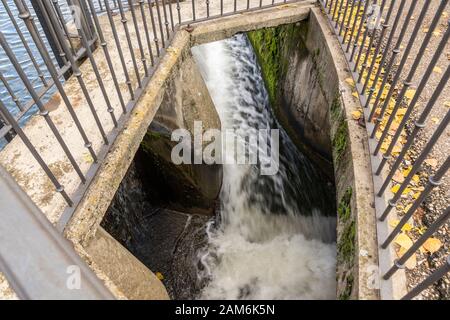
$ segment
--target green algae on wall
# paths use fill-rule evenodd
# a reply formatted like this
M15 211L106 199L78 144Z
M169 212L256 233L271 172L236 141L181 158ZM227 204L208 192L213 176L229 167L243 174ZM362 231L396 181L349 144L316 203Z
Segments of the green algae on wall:
M288 66L288 61L283 57L287 57L289 52L295 49L299 49L306 54L306 48L303 41L307 32L307 24L301 24L298 25L292 24L275 27L256 30L248 32L247 35L253 47L259 63L272 107L277 110L279 106L280 81L287 70Z

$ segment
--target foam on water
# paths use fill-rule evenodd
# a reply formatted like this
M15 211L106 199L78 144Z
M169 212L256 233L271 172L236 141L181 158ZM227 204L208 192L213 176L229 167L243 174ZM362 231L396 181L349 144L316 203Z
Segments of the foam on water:
M280 127L272 114L255 55L245 35L237 35L230 39L207 44L192 49L221 119L223 129L234 129L243 136L249 129L280 128L280 165L278 174L271 176L262 176L257 165L224 165L223 184L221 195L221 213L219 226L211 223L208 229L209 245L200 255L202 269L198 277L209 279L199 298L208 299L335 299L335 230L336 222L332 212L327 212L331 199L320 182L318 173L308 160L297 150L285 132Z

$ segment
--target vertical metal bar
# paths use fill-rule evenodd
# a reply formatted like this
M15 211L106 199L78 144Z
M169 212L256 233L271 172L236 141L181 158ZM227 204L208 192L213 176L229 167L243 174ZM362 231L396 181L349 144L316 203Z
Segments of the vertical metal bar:
M448 170L450 166L450 156L448 156L445 162L437 171L435 175L428 178L428 182L426 186L419 196L414 202L402 218L394 229L389 235L380 247L386 249L387 247L401 231L403 227L413 215L420 205L434 188L440 185L442 182L441 180Z
M22 130L13 117L12 117L1 99L0 100L0 112L3 118L12 126L14 130L22 140L30 152L37 161L55 187L56 191L62 195L66 202L70 207L74 205L72 201L65 191L63 186L59 182L55 176L45 162L41 157L30 141L26 135Z
M108 94L104 85L102 77L99 72L97 64L92 54L91 48L88 43L87 37L83 29L82 25L76 23L76 27L81 37L82 44L85 49L98 83L103 96L107 106L107 111L110 115L113 123L116 128L118 125L116 118L114 114L114 110L111 104ZM64 39L63 38L63 34L59 28L55 28L56 33L60 40ZM50 12L49 16L54 24L56 17ZM51 1L49 0L43 0L46 1Z
M379 103L389 76L391 73L391 69L397 57L400 52L401 45L403 41L404 36L408 27L411 17L417 3L416 1L412 2L399 36L394 49L386 71L383 77L381 88L378 92L375 100L374 105L375 107ZM404 52L402 60L403 64L401 63L397 69L396 75L394 80L396 80L391 83L391 87L395 87L396 83L397 82L405 64L411 48L417 35L421 21L418 21L411 36L407 46L407 50ZM378 68L377 73L376 80L378 80L378 77L381 73L381 68ZM424 10L419 17L423 19L425 15ZM372 83L372 87L376 87L376 82ZM377 122L375 126L378 130L378 122L379 116ZM370 101L364 106L369 107ZM372 137L376 136L374 132ZM366 80L365 86L368 82ZM386 106L389 104L385 104ZM384 110L382 113L384 114Z
M142 86L141 78L139 72L139 71L134 52L133 46L130 35L127 23L128 21L126 18L122 3L121 1L118 1L118 4L121 17L121 22L122 22L126 37L128 46L132 60L138 84L138 87L141 88Z
M366 79L364 83L363 88L360 92L364 93L366 89L366 86L368 83L377 59L378 54L384 37L384 33L388 25L392 11L395 1L392 1L387 14L386 21L383 25L381 34L376 48L374 53L372 57L372 62ZM368 50L363 63L360 70L358 79L357 83L361 83L364 72L367 66L367 62L370 55L370 49L372 48L376 35L376 31L374 30L370 40L369 46L369 50ZM382 6L381 13L384 11L385 1L383 1ZM382 66L380 65L377 67L382 68Z
M153 11L151 1L152 0L148 0L148 5L150 13L152 29L154 37L154 40L156 48L157 55L159 58L160 54L159 44L156 26L155 24ZM164 40L163 41L164 43Z
M356 12L355 17L350 34L350 37L347 45L346 52L347 53L349 52L350 46L353 38L353 34L354 34L358 18L359 13L361 8L362 1L358 1L357 11Z
M345 44L345 42L348 32L350 29L351 20L352 18L355 6L355 1L353 0L349 0L352 2L351 7L350 13L349 14L347 26L345 28L345 32L343 36L342 43Z
M47 56L47 59L44 59L44 62L46 62L50 70L52 68L52 64L47 52L43 41L40 37L37 29L33 22L28 9L24 3L19 0L15 0L17 8L21 14L21 16L39 50L42 52L43 57ZM102 135L106 144L109 144L105 134L97 115L95 109L91 100L88 92L81 77L81 73L75 60L70 50L64 42L62 44L67 57L71 64L74 74L77 78L81 88L85 96L91 111ZM64 92L64 91L58 79L56 78L55 84L61 91L59 92ZM66 104L66 105L70 105L70 101L67 102L63 95L62 95ZM56 72L56 69L53 70Z
M364 49L365 45L369 30L368 26L368 22L365 21L365 25L366 25L362 41L359 51L358 56L355 62L354 70L352 71L357 72L358 66L361 59L362 53ZM372 4L376 4L376 1L378 0L374 0ZM368 53L370 49L370 46L367 50ZM356 38L355 40L357 40ZM367 53L366 54L367 56Z
M340 27L339 31L338 33L340 37L342 33L342 32L346 17L349 5L349 2L352 0L347 0L344 12L342 21Z
M381 71L387 57L387 50L389 50L392 41L403 11L405 3L405 0L402 0L396 17L389 37L387 42L386 47L381 60L375 77L372 84L367 100L365 107L369 106L371 98L375 90L376 85L381 74ZM410 20L412 13L411 9L408 13L408 18L405 19L404 23L394 49L392 52L393 53L390 59L385 75L388 75L393 64L396 58L396 55L400 52L399 48L400 46ZM386 81L384 81L378 93L383 92ZM413 1L411 5L412 6L418 2Z
M52 1L53 5L53 8L55 11L58 17L58 19L60 23L60 25L63 29L64 33L66 36L71 48L73 53L74 53L75 55L76 51L71 40L70 39L69 33L62 13L60 9L60 7L58 3L58 0L54 0ZM52 9L52 8L48 8L47 12L48 11Z
M419 85L411 102L407 108L402 120L394 135L388 148L384 154L381 162L376 172L378 176L389 158L393 149L395 145L415 106L416 105L421 94L426 85L435 65L436 65L450 37L450 24L440 43L436 49L434 54L425 72L422 77ZM417 58L418 60L423 54L423 53L420 49ZM406 90L401 94L402 98L398 98L401 102L405 94ZM425 49L428 41L425 39L423 42ZM411 70L415 69L413 62L413 66ZM405 81L405 87L407 87Z
M234 0L234 12L238 11L237 10L237 0ZM191 0L193 1L195 0Z
M149 74L148 72L147 61L144 52L140 33L138 24L134 7L132 0L128 0L128 2L130 9L134 26L137 40L142 63L144 68L145 75L147 78Z
M330 3L328 13L329 16L332 9L334 0L331 0Z
M168 9L169 7L169 14L171 25L172 31L175 31L175 28L173 16L172 4L172 0L169 0Z
M131 81L126 64L121 45L120 40L118 36L111 10L108 0L105 0L105 6L107 14L110 24L113 35L118 52L121 63L126 80L126 83L130 92L131 100L135 100L134 92Z
M47 17L47 13L40 8L39 1L31 1L32 6L39 21L50 46L58 63L59 66L62 67L68 63L62 52L61 45L56 39L53 28L49 21ZM23 19L20 15L19 18Z
M151 60L151 64L153 67L155 63L151 45L150 35L146 17L144 7L144 0L139 0L139 4L141 15L142 20L144 28L145 35L149 52L150 60Z
M220 0L220 14L222 17L223 13L223 0Z
M44 86L48 87L48 84L46 80L44 75L35 59L33 54L29 46L27 41L24 36L17 23L14 16L11 11L8 4L7 4L6 0L2 0L3 5L11 21L12 22L17 34L19 37L31 61L37 72L38 76L41 80Z
M353 61L354 56L356 52L356 48L358 47L358 41L361 34L363 25L364 25L368 8L369 4L369 1L366 1L365 4L363 13L361 19L358 29L357 35L356 35L350 59L350 61ZM363 49L362 45L365 43L363 42L360 48L361 51ZM356 72L356 69L353 70Z
M332 16L331 17L331 21L334 21L335 19L335 15L337 11L338 5L339 0L336 0ZM342 1L344 0L340 0Z
M118 82L117 77L110 55L108 47L103 34L93 2L93 0L87 0L97 31L100 40L100 44L103 49L104 54L110 71L112 79L113 79L116 90L122 109L123 113L126 113L126 108L122 93Z
M414 127L413 131L409 135L407 141L404 145L399 155L393 165L388 175L380 189L377 194L380 196L382 195L389 184L395 172L398 168L403 160L407 152L414 141L415 138L418 133L425 125L425 121L438 98L447 84L448 80L450 77L450 66L449 66L440 81L433 93L430 99L422 112L418 120L414 122Z
M44 43L40 37L36 36L37 32L35 33L31 32L29 33L34 34L33 39L39 52L41 55L54 82L54 83L58 90L82 138L85 146L88 150L92 157L95 163L97 160L97 156L92 147L92 143L88 138L83 127L80 122L69 99L68 98L64 89L62 85L59 80L58 73L46 48ZM28 12L26 7L18 7L18 10L23 13ZM33 28L35 26L26 21L24 21L27 27Z
M20 64L8 44L4 35L0 30L0 44L3 48L6 54L12 63L19 76L36 104L40 111L40 115L43 116L51 130L55 136L72 165L75 170L79 176L82 182L85 183L86 180L84 176L70 151L58 131L52 120L49 116L49 111L45 109L43 104L32 85L30 81L21 67Z
M450 272L450 257L449 255L446 259L445 263L432 274L419 284L412 290L405 295L401 300L409 300L415 297L432 284L442 278L449 272Z
M431 39L432 34L437 25L442 12L443 11L448 0L444 0L438 9L430 26L430 30L422 41L422 45L416 55L416 57L405 81L402 90L403 95L397 96L396 106L397 110L401 102L407 89L411 84L412 79ZM380 117L382 117L387 109L394 90L399 79L402 71L405 65L410 52L427 12L428 7L431 1L426 1L423 8L420 16L416 24L411 37L397 71L391 84L391 87L387 95L381 111ZM371 122L375 111L380 101L382 95L378 94L369 117ZM374 130L378 129L380 123L378 118ZM373 132L371 136L375 136ZM380 150L377 147L377 152Z
M179 25L181 25L181 9L180 5L179 0L176 0L177 6L176 5L178 20Z
M340 3L340 5L338 11L338 16L337 16L334 28L337 29L338 25L339 25L339 21L341 14L344 1L345 0L342 0Z
M409 173L400 186L398 190L395 194L392 199L389 200L387 205L384 211L380 217L380 221L383 221L388 215L397 202L400 198L403 192L406 188L414 175L418 171L428 155L431 151L437 141L446 128L450 121L450 109L444 118L438 126L434 132L430 139L416 159ZM446 70L450 70L450 66L449 68Z
M166 5L165 0L162 0L162 4L164 19L164 23L166 28L166 32L167 38L168 40L170 37L169 24L167 14Z
M162 48L165 48L164 32L163 31L161 15L158 2L157 0L155 2L157 14L158 22L159 23L160 35L162 43ZM194 4L194 1L192 1L192 4ZM194 6L193 9L194 10L195 10ZM195 17L194 20L195 22ZM148 0L150 1L152 0Z
M404 263L410 258L415 251L419 249L426 240L433 235L435 231L441 227L447 220L450 216L450 207L447 207L443 214L436 219L436 220L425 232L400 258L396 260L394 264L383 276L383 280L388 280L395 272L404 267Z
M4 85L6 89L11 97L13 101L16 105L20 111L22 111L24 110L22 105L21 105L19 100L12 89L7 80L4 76L0 70L0 80Z
M197 20L196 19L195 10L196 12L195 7L195 0L191 0L192 4L192 11L193 17L193 21Z
M208 19L210 15L209 8L209 4L210 4L209 0L206 0L206 11L207 17Z

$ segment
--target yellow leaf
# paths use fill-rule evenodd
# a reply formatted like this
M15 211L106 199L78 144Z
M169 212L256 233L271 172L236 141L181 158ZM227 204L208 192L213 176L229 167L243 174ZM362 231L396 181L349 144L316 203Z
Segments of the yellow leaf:
M164 280L164 277L162 273L158 272L155 273L155 274L158 279L160 280Z
M361 112L357 110L355 111L354 111L351 113L354 120L358 120L360 119L362 114L361 113Z
M395 238L394 242L404 249L409 249L413 244L412 240L406 234L402 233Z
M407 177L412 169L411 165L410 167L407 168L402 171L404 177Z
M439 30L437 30L432 33L432 34L437 37L439 37L441 35L441 31Z
M423 245L423 248L432 254L433 253L439 250L442 245L441 241L439 239L435 238L428 238Z
M417 192L413 194L413 199L418 199L421 193L422 192Z
M398 190L399 190L400 186L401 185L397 184L395 185L391 188L391 192L395 194Z
M423 31L425 33L427 33L429 30L429 28L424 28Z
M359 98L358 92L354 91L353 93L352 91L352 96L355 96L353 97Z
M444 107L445 106L449 108L450 108L450 101L445 101L444 103Z
M411 256L405 263L406 268L410 269L414 269L417 264L417 261L415 253L411 255ZM402 247L397 251L397 255L399 258L404 255L404 254L408 250Z
M345 82L350 85L353 86L355 86L355 82L354 82L353 78L348 78L344 80L346 81Z
M442 74L442 69L439 67L434 67L433 70L433 72L440 74Z
M405 94L405 96L408 100L412 100L413 96L414 97L416 90L412 89L408 89Z
M407 213L411 207L412 205L413 204L409 204L406 206L405 207L403 211L405 213Z
M407 232L412 230L412 226L408 223L405 223L403 227L401 229L402 231ZM394 228L399 224L399 220L395 219L389 221L389 225Z
M434 117L430 119L432 120L431 121L436 124L439 122L439 118L435 117Z

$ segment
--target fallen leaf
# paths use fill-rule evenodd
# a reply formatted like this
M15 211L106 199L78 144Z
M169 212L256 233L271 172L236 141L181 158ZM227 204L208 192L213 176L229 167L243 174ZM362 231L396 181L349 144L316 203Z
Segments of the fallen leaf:
M408 223L405 223L401 229L401 231L406 232L411 231L413 227ZM394 228L398 225L400 221L396 219L389 221L389 225Z
M416 92L416 90L414 89L408 89L405 94L405 96L408 100L412 100L412 99L414 96Z
M435 117L434 117L430 119L432 120L431 121L436 124L439 122L439 118Z
M413 243L411 239L406 234L402 233L395 238L394 242L400 246L401 247L407 250L408 249L413 245Z
M445 106L449 108L450 108L450 101L445 101L444 103L444 107Z
M432 254L435 252L439 250L442 245L441 241L439 239L435 238L430 238L425 241L426 242L422 245L423 247L423 248Z
M433 70L433 72L440 74L442 74L442 69L439 67L434 67Z
M391 192L394 194L396 194L400 187L400 186L401 185L397 184L395 185L391 188Z
M353 78L346 78L345 81L346 83L352 86L355 86L355 82L354 82Z
M405 267L411 270L412 269L414 269L417 264L417 261L415 253L411 255L411 256L405 263ZM397 251L397 256L400 258L402 256L406 253L407 249L406 249L402 247Z
M164 280L164 277L162 273L158 272L155 273L155 274L158 279L160 280Z
M359 120L361 117L362 113L360 111L356 110L357 111L354 111L351 113L354 120Z
M354 91L352 92L352 96L353 96L357 98L359 98L358 92Z

